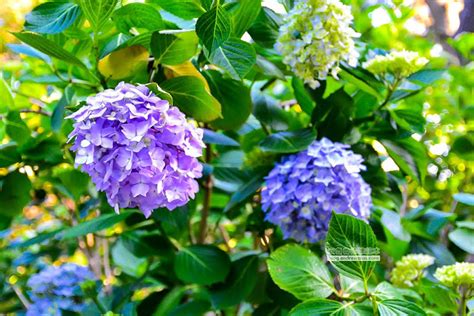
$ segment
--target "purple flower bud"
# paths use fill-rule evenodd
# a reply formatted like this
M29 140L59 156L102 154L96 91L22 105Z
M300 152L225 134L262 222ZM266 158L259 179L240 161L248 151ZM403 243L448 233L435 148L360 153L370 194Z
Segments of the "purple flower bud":
M325 237L332 211L348 214L364 219L369 218L371 205L371 190L361 177L360 171L366 169L362 164L363 160L361 156L352 152L347 145L332 142L325 137L319 141L313 142L305 151L284 157L266 177L266 187L262 192L262 207L266 214L266 220L281 227L285 238L292 238L301 242L315 242Z
M31 289L30 296L32 303L26 314L28 316L53 315L62 315L61 310L66 311L80 312L85 308L84 300L81 294L80 283L87 280L91 280L95 277L88 268L76 265L71 263L68 263L58 267L52 266L47 267L37 274L31 276L27 283L28 287Z
M139 208L148 218L154 209L164 207L171 210L187 203L199 189L196 179L202 176L202 166L197 160L205 146L202 140L203 131L187 121L185 116L178 108L171 106L168 101L160 99L145 86L136 86L122 82L118 84L115 90L109 89L87 99L87 104L69 117L75 120L74 129L68 137L76 139L71 149L76 152L75 164L90 175L98 190L106 192L109 204L118 212L120 208Z

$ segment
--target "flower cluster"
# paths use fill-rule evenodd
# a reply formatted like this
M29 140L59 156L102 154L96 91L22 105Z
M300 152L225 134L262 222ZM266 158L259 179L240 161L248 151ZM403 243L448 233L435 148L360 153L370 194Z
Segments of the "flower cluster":
M85 306L83 296L80 287L80 283L95 278L88 268L69 263L58 267L52 266L47 267L39 273L34 275L29 279L27 284L31 291L30 298L32 302L26 314L27 316L58 315L62 315L61 311L81 312Z
M371 190L361 177L360 171L365 169L362 157L349 150L349 146L339 143L334 143L324 137L322 140L313 142L305 151L284 157L281 162L276 165L266 178L266 187L262 192L262 207L266 214L266 220L281 227L285 238L292 238L301 242L314 242L320 240L326 235L332 210L333 212L350 214L363 219L369 218L371 205Z
M437 269L434 275L440 282L449 287L453 288L459 286L459 285L474 286L474 263L463 262L461 263L455 263L454 265L444 266Z
M362 64L363 67L373 74L384 76L387 74L391 74L397 78L402 78L407 77L423 68L428 63L428 59L419 56L418 52L412 52L404 50L402 51L394 51L386 55L377 55Z
M129 208L138 207L148 217L155 208L165 207L171 210L188 202L198 190L197 178L202 175L202 166L197 160L205 146L202 140L203 132L187 121L185 115L176 107L171 106L167 100L160 99L145 86L136 86L121 82L114 90L109 89L87 99L87 104L69 117L75 120L74 129L70 136L76 138L72 150L76 151L75 165L81 165L83 170L90 175L98 190L105 191L109 202L118 213L119 208Z
M413 287L415 282L423 276L423 270L434 263L434 257L429 255L421 254L411 254L405 256L400 260L396 263L395 267L392 271L391 276L391 280L394 285L401 287Z
M338 0L299 0L288 14L280 28L276 48L283 55L283 62L291 67L293 72L313 88L317 88L319 84L318 80L324 80L329 73L336 78L340 70L339 65L340 61L346 61L350 66L355 66L359 55L356 50L353 38L360 36L350 26L353 18L350 7L343 4Z

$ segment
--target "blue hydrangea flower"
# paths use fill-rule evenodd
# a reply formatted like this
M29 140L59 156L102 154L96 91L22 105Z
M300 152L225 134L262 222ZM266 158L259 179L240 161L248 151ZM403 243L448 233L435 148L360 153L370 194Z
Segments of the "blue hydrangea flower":
M199 189L196 179L202 176L202 166L197 159L205 146L202 140L203 131L187 121L185 116L177 107L171 106L167 100L160 99L145 86L136 86L121 82L114 90L109 89L87 99L87 104L69 117L76 120L70 138L76 138L72 150L76 152L75 164L90 175L98 190L105 191L109 202L118 213L119 208L131 208L138 207L148 218L154 209L164 207L171 210L188 202Z
M85 306L81 294L80 283L94 278L93 274L88 268L74 264L68 263L58 267L50 266L34 275L28 280L27 285L31 289L30 296L32 303L28 309L26 314L27 316L62 315L61 311L66 311L81 312Z
M301 242L315 242L325 237L332 211L348 214L364 219L369 218L371 205L371 188L365 183L359 172L366 169L362 164L363 160L361 156L352 152L347 144L335 143L326 138L319 140L314 142L305 151L284 157L281 162L276 165L266 178L266 186L262 192L262 207L266 214L266 220L281 227L285 238L292 238Z

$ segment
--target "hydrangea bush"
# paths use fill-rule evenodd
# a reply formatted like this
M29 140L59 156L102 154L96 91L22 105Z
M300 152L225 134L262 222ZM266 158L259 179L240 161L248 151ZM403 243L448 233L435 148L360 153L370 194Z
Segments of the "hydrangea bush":
M264 315L466 315L473 312L473 223L472 90L471 34L460 34L436 47L431 39L444 40L444 36L421 36L409 30L418 11L396 0L389 5L374 1L308 0L286 1L231 0L209 1L200 0L172 1L65 0L41 1L26 14L11 12L10 16L24 16L25 24L8 32L8 54L0 54L0 279L0 315L155 315L159 316Z

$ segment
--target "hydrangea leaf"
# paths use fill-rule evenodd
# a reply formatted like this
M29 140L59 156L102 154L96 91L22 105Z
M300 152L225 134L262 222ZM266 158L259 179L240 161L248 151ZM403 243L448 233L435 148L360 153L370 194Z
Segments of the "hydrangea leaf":
M325 248L331 263L340 273L352 278L362 278L366 283L375 267L375 261L345 261L331 260L332 256L344 255L351 256L357 256L366 255L361 250L367 250L374 253L377 249L377 240L373 231L367 223L350 215L333 213L329 225Z
M225 69L235 79L242 80L252 68L256 61L256 54L254 49L251 44L248 43L236 38L230 38L211 52L209 58L212 63Z
M30 191L32 187L31 183L29 179L26 174L14 171L9 173L5 176L0 177L0 213L7 217L12 217L22 211L23 207L31 200Z
M334 287L332 283L332 278L327 268L321 260L309 250L297 245L290 244L282 247L273 252L267 262L269 272L274 282L282 289L289 292L299 299L304 300L314 298L327 298L333 291Z
M84 14L95 30L99 30L106 22L112 14L119 0L80 0L79 4Z
M80 11L78 5L72 3L62 2L48 2L40 5L33 9L25 18L25 29L30 31L47 34L54 34L62 32L70 26L76 19Z
M156 63L168 65L176 65L181 64L188 60L195 55L197 49L198 39L195 32L190 31L186 32L171 34L164 34L157 32L153 33L151 41L151 49Z
M343 303L332 300L324 299L311 299L297 305L290 311L289 316L311 316L315 315L328 316L343 316L347 315Z
M186 248L182 248L177 255L174 262L174 267L176 274L181 281L188 283L193 283L203 285L208 285L219 282L224 281L230 269L230 260L228 256L225 252L214 246L208 245L193 245Z
M123 33L129 33L131 28L137 28L146 29L150 31L154 31L162 29L164 26L160 13L152 6L148 4L142 3L129 3L114 12L112 17L118 29Z
M157 4L166 11L176 16L186 20L190 20L198 17L205 12L205 11L201 4L200 0L182 0L178 1L174 0L151 0L151 2Z
M265 151L279 153L292 153L301 151L305 149L315 140L316 136L316 132L312 129L302 129L302 130L286 132L280 132L272 134L264 139L260 144L261 149Z
M107 79L119 80L130 77L137 73L137 71L146 69L148 61L149 54L146 48L138 45L127 47L114 51L99 61L98 68L101 74ZM127 63L123 61L127 59Z
M167 80L160 84L163 89L171 94L174 100L174 104L180 108L185 113L193 117L198 121L207 122L213 121L221 116L221 105L214 97L207 92L203 83L200 79L192 76L181 76Z
M380 316L404 315L417 316L425 316L426 314L424 310L420 307L414 303L404 300L392 299L390 300L384 300L377 303L378 312Z
M238 6L238 7L232 15L233 23L234 27L233 32L236 37L240 38L250 27L259 15L261 7L261 0L240 0Z
M229 14L227 12L221 5L217 4L210 10L202 15L198 20L196 24L196 32L198 36L202 41L204 45L211 53L219 47L230 37L232 29L232 21Z

